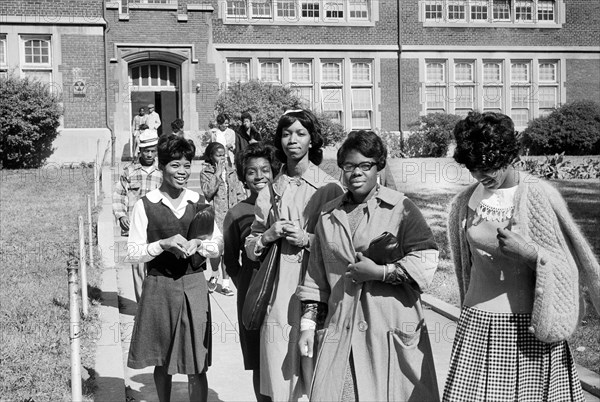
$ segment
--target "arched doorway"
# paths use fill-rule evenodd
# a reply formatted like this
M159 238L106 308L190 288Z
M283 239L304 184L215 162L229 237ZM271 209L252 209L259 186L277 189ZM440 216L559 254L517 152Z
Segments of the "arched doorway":
M181 74L179 65L162 61L146 61L129 65L129 82L131 105L131 119L138 113L140 106L145 108L150 104L154 104L156 112L159 114L162 124L158 131L159 134L170 134L171 130L170 123L181 116L180 84Z

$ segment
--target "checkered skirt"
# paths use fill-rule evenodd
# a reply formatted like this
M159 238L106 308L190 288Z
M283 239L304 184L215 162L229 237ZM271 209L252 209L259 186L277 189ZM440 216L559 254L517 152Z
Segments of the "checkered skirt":
M566 341L548 344L538 340L528 330L531 314L501 313L493 313L468 307L464 307L461 313L453 346L449 371L443 395L443 401L453 402L458 401L523 401L540 402L585 401L571 352Z

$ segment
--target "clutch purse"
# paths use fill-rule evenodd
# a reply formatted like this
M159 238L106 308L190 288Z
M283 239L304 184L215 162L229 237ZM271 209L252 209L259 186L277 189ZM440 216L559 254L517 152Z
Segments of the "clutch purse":
M362 253L377 264L381 265L395 262L401 259L404 255L403 251L400 245L397 237L389 232L384 232L372 240L367 250Z
M215 216L214 208L207 204L197 204L196 209L196 213L191 222L187 235L187 240L195 239L208 240L212 235L214 230ZM206 258L195 252L190 258L190 263L194 271L195 271L205 266Z

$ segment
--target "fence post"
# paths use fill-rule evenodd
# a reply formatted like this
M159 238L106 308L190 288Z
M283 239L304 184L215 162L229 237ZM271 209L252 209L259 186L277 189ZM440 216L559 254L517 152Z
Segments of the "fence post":
M85 254L85 238L83 224L83 218L80 214L78 218L79 228L79 250L80 272L81 281L80 285L81 287L82 309L82 313L85 318L88 314L88 302L87 279L86 261Z
M70 331L69 336L71 352L71 387L72 401L78 402L82 400L82 384L81 369L80 346L80 339L81 333L80 318L77 276L77 260L69 260L67 265L68 277L69 306L70 314Z
M88 257L90 267L94 267L93 246L93 231L91 205L91 201L89 193L87 196L87 202L88 224L88 241L89 259Z

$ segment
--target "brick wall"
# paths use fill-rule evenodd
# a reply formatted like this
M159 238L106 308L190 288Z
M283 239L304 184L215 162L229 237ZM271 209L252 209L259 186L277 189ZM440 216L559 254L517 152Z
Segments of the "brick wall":
M104 5L104 0L8 0L2 0L0 3L0 15L35 16L49 16L80 17L93 18L102 16L102 8Z
M369 27L351 26L353 27L343 26L338 27L314 25L305 26L283 25L254 25L250 24L244 25L224 24L216 11L213 15L213 30L215 43L245 43L268 44L305 44L380 45L398 45L398 0L377 0L379 5L379 21L375 22L375 26ZM213 5L217 11L218 5L217 1L213 0Z
M398 59L382 59L380 63L381 77L380 87L381 91L381 104L379 105L381 113L382 122L381 129L385 131L398 131L400 127L399 116L399 111L398 80Z
M418 79L419 76L418 59L401 59L400 62L401 86L400 84L401 92L400 96L401 102L401 129L406 130L409 124L416 121L418 118L421 110L420 99L420 85Z
M591 100L600 103L600 60L567 60L565 89L566 89L567 102L578 100Z
M533 46L537 45L546 46L597 46L600 42L600 2L587 0L565 0L566 20L561 29L509 28L423 27L423 23L418 21L418 0L403 0L401 10L401 44L406 45L435 45L480 46Z
M102 36L61 35L61 43L62 63L59 68L63 75L62 87L63 91L64 123L65 128L90 128L105 127L106 104L105 100L104 51ZM84 97L78 97L73 94L73 84L77 78L83 80L86 85L86 93ZM81 70L74 72L76 68Z

